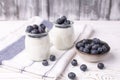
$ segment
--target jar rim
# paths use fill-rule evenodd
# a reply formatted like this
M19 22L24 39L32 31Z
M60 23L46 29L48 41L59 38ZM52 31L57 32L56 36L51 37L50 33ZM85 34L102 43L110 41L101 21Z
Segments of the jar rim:
M26 35L30 37L37 38L38 38L48 35L48 32L41 33L37 34L34 34L26 32Z
M60 28L64 28L68 26L70 26L74 24L74 22L72 21L70 21L70 24L58 24L54 22L55 26L59 27ZM65 27L63 27L64 25Z

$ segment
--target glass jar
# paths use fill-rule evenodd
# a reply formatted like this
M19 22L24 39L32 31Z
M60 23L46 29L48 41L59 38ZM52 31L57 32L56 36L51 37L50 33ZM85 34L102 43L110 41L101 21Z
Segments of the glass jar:
M49 55L49 51L50 47L49 37L48 33L34 34L27 33L26 36L25 41L25 45L26 53L28 54L28 58L29 58L34 61L41 61L47 59Z
M71 22L71 23L66 25L62 24L63 25L55 24L54 23L53 32L53 45L58 49L63 50L70 49L73 45L74 39L74 35L73 22Z

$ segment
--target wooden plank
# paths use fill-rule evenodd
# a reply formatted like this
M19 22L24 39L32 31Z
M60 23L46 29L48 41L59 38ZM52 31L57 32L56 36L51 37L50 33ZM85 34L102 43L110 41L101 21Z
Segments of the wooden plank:
M109 6L110 0L81 0L80 3L80 19L87 20L94 20L103 19L107 19L109 15Z
M18 17L15 15L17 15L16 11L17 11L15 4L15 0L0 0L0 20L14 20Z
M35 7L36 3L35 5L35 0L16 0L17 9L18 13L18 19L27 19L35 15L36 14L35 10L36 6ZM36 1L37 1L38 0L36 0Z
M48 12L48 6L49 8L48 4L48 0L39 0L38 5L38 7L36 11L38 11L38 15L44 19L48 19L48 15L49 17Z
M112 0L111 4L112 2L111 7L110 19L113 20L120 20L120 0Z
M69 19L79 19L79 9L80 11L79 6L79 0L49 0L49 17L51 21L53 21L57 19L59 17L63 15L67 16Z
M46 6L46 0L16 0L16 4L18 8L17 7L18 11L18 18L21 19L26 19L30 18L34 16L39 16L40 15L41 16L42 14L42 17L46 17L47 19L47 9L45 8L48 8L44 6Z

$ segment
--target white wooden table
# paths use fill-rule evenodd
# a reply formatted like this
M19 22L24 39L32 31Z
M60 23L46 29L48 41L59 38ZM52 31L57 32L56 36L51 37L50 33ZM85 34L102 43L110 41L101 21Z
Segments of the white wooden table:
M95 31L95 34L90 38L96 37L101 39L102 40L106 41L111 47L111 53L110 51L111 55L108 58L101 62L105 63L106 67L106 69L118 71L120 73L120 45L120 22L118 21L75 21L75 24L74 24L76 31L78 27L78 30L83 26L86 24L91 25ZM27 21L0 21L0 50L1 50L17 39L19 36L20 35L24 35L24 30L25 28L21 26ZM36 78L34 78L32 77L27 75L23 75L19 73L14 72L4 69L1 67L0 68L0 79L3 80L20 80L18 79L27 80L31 80L29 79L34 80L32 79L36 80L40 80ZM17 37L13 38L9 37L10 34L17 35ZM18 30L18 33L17 34L13 34L17 31L15 30ZM109 80L111 79L107 79L105 80ZM89 64L88 62L87 64Z

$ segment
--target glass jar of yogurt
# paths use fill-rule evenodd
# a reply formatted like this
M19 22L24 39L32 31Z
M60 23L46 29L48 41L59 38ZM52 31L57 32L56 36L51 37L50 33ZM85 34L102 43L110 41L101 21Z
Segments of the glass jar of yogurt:
M53 39L53 44L57 49L64 50L69 49L73 46L74 38L74 33L73 26L73 22L70 22L70 24L56 24L55 22L53 29L53 36L54 34Z
M49 36L47 32L34 34L32 33L26 32L25 45L26 53L28 54L28 58L34 61L41 61L47 59L49 55L50 44L49 40Z

